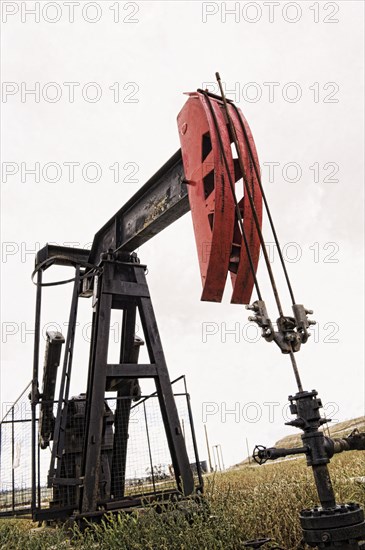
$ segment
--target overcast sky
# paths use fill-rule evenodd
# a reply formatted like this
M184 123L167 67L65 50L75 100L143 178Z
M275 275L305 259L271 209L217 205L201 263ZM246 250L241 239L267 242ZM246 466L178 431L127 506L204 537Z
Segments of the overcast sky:
M84 247L90 244L96 231L179 147L176 117L187 98L182 94L214 81L214 71L220 71L228 96L235 100L249 121L256 142L266 190L298 302L313 310L318 323L308 344L296 355L306 389L317 388L330 416L339 421L364 414L363 301L363 1L332 2L77 2L2 2L2 260L1 310L2 316L1 401L12 402L31 379L35 290L30 280L35 250L49 242ZM206 458L202 421L207 423L211 444L222 444L226 466L246 456L246 436L251 448L256 442L269 445L292 430L284 426L286 397L297 389L287 356L282 356L276 346L259 340L243 306L231 306L229 285L222 304L200 303L201 285L190 213L138 250L140 258L149 268L148 280L171 376L187 375L202 458ZM74 395L85 391L91 302L85 299L81 304L72 390ZM43 324L57 323L65 334L71 287L58 287L45 292ZM275 311L267 278L261 262L259 274L270 311ZM291 306L282 280L278 275L287 315ZM47 277L69 277L69 270L53 270ZM271 246L274 269L279 273L278 255ZM265 221L265 240L273 242ZM236 412L225 416L226 409Z

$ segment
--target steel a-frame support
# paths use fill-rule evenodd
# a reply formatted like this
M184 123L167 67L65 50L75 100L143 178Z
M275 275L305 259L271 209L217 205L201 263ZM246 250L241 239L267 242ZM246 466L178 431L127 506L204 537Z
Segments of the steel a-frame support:
M81 514L97 511L102 439L105 392L118 387L118 393L125 396L127 391L132 398L132 387L138 378L154 378L161 412L178 489L187 496L194 491L194 483L169 376L145 275L145 266L134 262L122 262L108 259L101 262L102 272L98 278L95 305L90 353L88 384L86 398L86 416L82 475L83 479L80 507ZM129 412L118 410L117 406L115 422L113 462L111 476L111 485L114 498L123 498L124 490ZM112 309L123 309L123 323L120 364L107 364L110 322ZM138 310L150 361L150 364L137 364L134 335L136 314ZM128 399L122 406L128 406Z

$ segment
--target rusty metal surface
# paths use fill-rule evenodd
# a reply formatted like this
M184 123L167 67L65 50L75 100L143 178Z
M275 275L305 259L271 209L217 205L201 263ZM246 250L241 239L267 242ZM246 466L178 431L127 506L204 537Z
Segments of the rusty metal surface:
M95 235L88 262L95 263L100 262L100 255L109 250L122 250L127 253L132 252L190 210L185 181L185 177L181 157L181 153L179 149L127 202Z

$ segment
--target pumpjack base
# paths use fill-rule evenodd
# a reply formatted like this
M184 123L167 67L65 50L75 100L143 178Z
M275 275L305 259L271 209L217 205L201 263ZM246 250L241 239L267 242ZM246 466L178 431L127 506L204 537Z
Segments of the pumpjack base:
M171 383L146 278L146 266L142 265L135 254L103 254L96 266L85 265L63 246L62 251L54 250L55 258L62 258L62 265L75 266L75 274L67 335L55 348L53 335L47 335L42 389L38 380L38 352L40 341L42 274L55 260L38 263L36 322L35 341L36 356L32 386L32 488L31 511L34 520L50 522L101 518L105 513L122 511L128 512L151 503L166 503L186 497L197 499L203 490L202 468L199 459L189 395L183 375ZM92 298L92 324L86 392L74 397L70 396L70 388L79 298ZM120 358L112 361L110 352L111 316L119 317L117 347L113 348ZM155 390L151 395L142 395L140 381L147 379L153 382ZM54 400L57 370L60 364L59 400ZM51 451L51 460L47 471L43 452L49 444ZM139 348L145 345L147 353L143 361L139 361ZM184 384L182 390L172 385L178 382ZM63 361L59 358L64 347ZM142 338L136 335L140 331Z
M132 497L127 497L121 500L111 501L99 505L97 511L82 513L76 513L73 507L53 508L38 510L33 516L34 521L50 523L57 522L66 522L68 521L77 523L81 525L86 521L99 521L107 514L115 514L122 513L129 514L143 509L147 506L151 505L155 506L156 511L160 511L169 504L183 502L187 499L177 490L164 491L150 495L135 495ZM201 489L197 488L195 494L189 496L189 501L201 503L202 493Z

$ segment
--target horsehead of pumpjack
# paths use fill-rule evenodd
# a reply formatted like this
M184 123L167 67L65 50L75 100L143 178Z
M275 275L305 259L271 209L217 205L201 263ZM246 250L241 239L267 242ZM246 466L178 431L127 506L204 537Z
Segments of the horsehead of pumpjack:
M268 341L275 341L284 354L299 350L301 344L306 342L310 334L307 328L316 321L308 320L307 314L313 313L293 301L293 316L284 316L262 233L263 202L267 210L275 241L279 244L261 180L258 156L252 134L247 121L240 110L230 101L202 90L189 94L189 98L178 116L178 124L182 155L196 242L203 288L201 300L221 302L229 271L233 288L231 304L249 304L254 286L259 298L246 308L255 312L255 316L249 318L261 327L263 337ZM261 245L279 312L276 331L268 315L256 275ZM280 256L291 294L293 294L281 252Z

